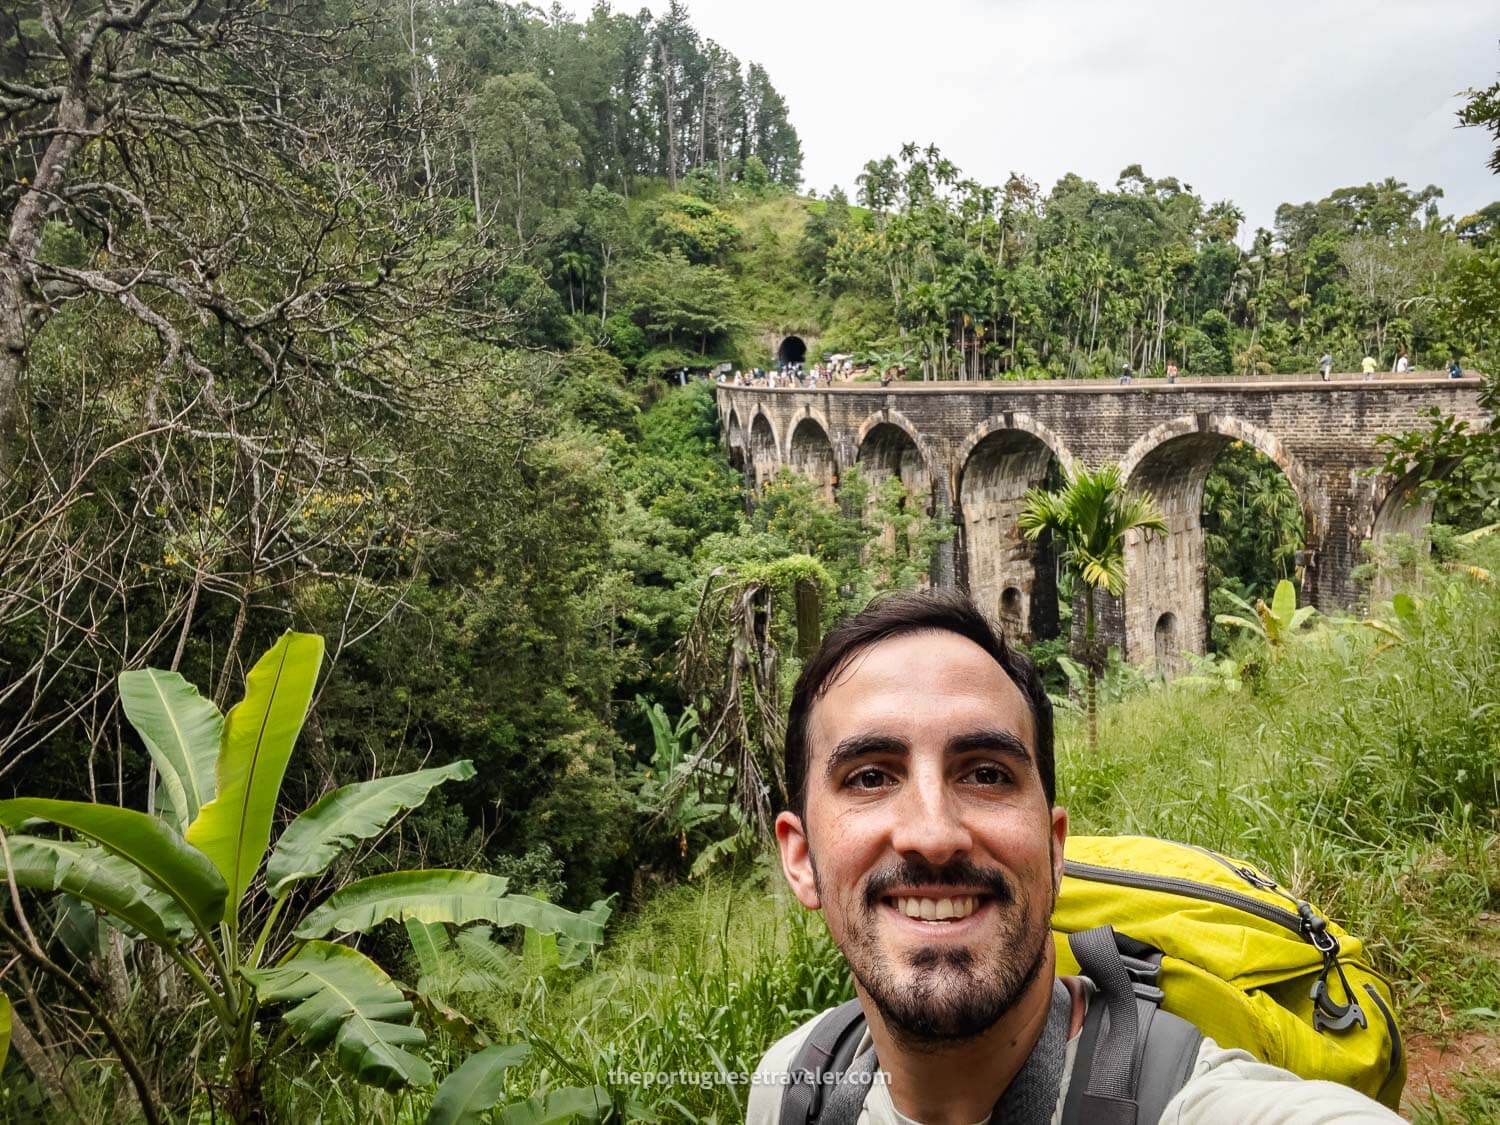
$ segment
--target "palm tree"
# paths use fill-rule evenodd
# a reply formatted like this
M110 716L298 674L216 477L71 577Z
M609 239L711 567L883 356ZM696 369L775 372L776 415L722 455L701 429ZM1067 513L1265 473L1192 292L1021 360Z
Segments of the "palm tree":
M1090 750L1098 749L1097 682L1104 665L1096 640L1095 592L1101 589L1118 598L1126 588L1124 535L1131 530L1166 533L1166 521L1152 498L1126 490L1117 465L1107 464L1093 471L1082 468L1069 474L1064 486L1056 493L1034 488L1027 492L1018 525L1027 538L1034 540L1051 531L1061 561L1075 577L1075 588L1084 590L1085 632L1083 651L1078 655L1086 671L1086 703Z

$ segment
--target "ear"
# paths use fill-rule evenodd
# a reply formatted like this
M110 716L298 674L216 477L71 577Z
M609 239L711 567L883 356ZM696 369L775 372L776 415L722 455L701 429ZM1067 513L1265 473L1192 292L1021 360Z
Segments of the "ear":
M1065 847L1068 825L1068 815L1066 809L1060 806L1054 806L1051 813L1051 832L1054 897L1059 893L1064 874L1065 854Z
M808 840L802 819L794 813L783 811L777 816L774 827L784 875L798 900L806 908L812 910L820 909L821 902L813 872Z

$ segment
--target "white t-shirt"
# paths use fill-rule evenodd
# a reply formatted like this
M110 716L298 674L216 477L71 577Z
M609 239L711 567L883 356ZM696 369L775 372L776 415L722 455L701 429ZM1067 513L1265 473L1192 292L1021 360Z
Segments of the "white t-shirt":
M1189 1080L1167 1105L1160 1120L1163 1125L1385 1125L1403 1120L1365 1095L1333 1082L1305 1080L1281 1068L1262 1063L1243 1050L1222 1048L1205 1036ZM781 1039L768 1050L757 1068L750 1091L746 1125L779 1125L780 1105L785 1090L784 1077L803 1042L820 1018L821 1013ZM922 1125L895 1109L888 1085L874 1082L864 1105L858 1125ZM1052 1118L1053 1125L1059 1125L1074 1065L1078 1039L1076 1035L1068 1041L1058 1103ZM856 1050L856 1056L869 1049L872 1041L867 1029ZM974 1125L987 1125L989 1118Z

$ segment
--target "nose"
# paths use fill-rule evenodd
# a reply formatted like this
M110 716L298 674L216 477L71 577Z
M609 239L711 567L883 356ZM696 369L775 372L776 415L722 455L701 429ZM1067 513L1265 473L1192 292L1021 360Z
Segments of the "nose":
M896 823L892 833L892 848L905 856L919 858L934 866L942 866L957 857L968 854L974 845L972 835L965 821L960 803L954 799L941 769L915 770L903 786L902 799L895 809Z

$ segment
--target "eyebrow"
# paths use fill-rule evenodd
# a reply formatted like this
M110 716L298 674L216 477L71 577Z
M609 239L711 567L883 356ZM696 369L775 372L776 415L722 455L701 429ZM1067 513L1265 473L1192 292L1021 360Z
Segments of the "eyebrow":
M944 748L945 755L950 756L981 750L987 750L1015 760L1019 765L1028 766L1033 764L1032 755L1021 738L1012 731L995 728L984 728L966 732L949 739ZM834 748L825 767L825 776L831 779L840 769L852 761L876 754L906 755L910 748L908 741L895 736L873 733L864 733L850 736L840 741Z

